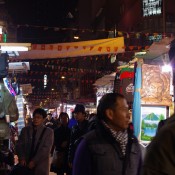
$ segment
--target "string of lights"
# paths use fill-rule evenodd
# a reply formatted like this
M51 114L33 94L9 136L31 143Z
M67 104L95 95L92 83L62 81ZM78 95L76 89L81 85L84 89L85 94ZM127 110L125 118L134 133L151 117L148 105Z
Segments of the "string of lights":
M142 32L136 31L132 32L122 31L121 30L113 31L116 29L111 30L107 30L103 28L104 29L95 29L97 30L86 28L81 28L59 27L43 26L38 25L22 24L18 24L17 27L18 29L23 27L28 28L34 28L41 29L45 31L52 29L53 30L56 32L63 31L70 31L83 32L81 33L86 32L108 32L109 34L115 32L116 32L117 37L118 36L123 36L127 38L129 38L135 36L136 38L140 38L142 34L143 35L144 35L148 37L149 36L159 37L161 34L163 37L168 36L174 36L174 33L165 33L167 34L154 32L153 33L151 32L144 32L140 31Z

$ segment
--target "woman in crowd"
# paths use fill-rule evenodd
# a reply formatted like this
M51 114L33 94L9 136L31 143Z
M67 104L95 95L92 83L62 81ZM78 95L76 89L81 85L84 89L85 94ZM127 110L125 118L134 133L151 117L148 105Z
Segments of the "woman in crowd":
M69 118L68 114L64 112L62 112L61 114L60 112L59 120L61 124L61 126L55 129L54 134L54 141L55 149L53 157L53 161L51 165L51 171L53 171L57 173L57 175L63 175L65 173L69 174L68 173L68 162L67 158L68 156L68 152L70 136L70 129L68 128Z

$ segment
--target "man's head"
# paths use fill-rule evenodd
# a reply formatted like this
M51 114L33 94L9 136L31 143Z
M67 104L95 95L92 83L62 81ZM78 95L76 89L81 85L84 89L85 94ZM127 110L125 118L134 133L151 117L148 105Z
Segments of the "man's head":
M38 108L34 110L33 115L33 124L34 126L38 126L42 124L47 116L47 114L45 110L41 108Z
M85 107L81 104L77 104L75 107L74 111L72 112L74 112L74 116L77 121L80 122L84 121L86 116Z
M108 93L102 97L99 104L97 108L97 117L102 120L103 120L112 128L117 131L121 131L127 129L130 121L130 117L129 113L128 106L127 102L124 96L120 94L116 93Z
M50 120L52 119L52 114L50 113L47 114L47 119Z

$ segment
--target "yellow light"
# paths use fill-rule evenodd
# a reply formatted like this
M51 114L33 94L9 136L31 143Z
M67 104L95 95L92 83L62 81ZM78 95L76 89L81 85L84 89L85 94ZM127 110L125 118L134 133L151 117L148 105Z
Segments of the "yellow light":
M78 40L79 38L79 36L74 36L74 39Z
M61 76L61 79L65 79L65 76Z

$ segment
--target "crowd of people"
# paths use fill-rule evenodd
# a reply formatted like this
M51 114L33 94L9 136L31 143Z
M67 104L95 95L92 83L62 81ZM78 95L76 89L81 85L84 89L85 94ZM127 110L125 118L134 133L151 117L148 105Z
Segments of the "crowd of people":
M146 150L146 154L144 158L142 152L138 139L133 135L133 127L130 118L129 108L126 99L123 95L116 93L108 93L102 97L97 108L97 114L86 115L85 107L81 104L77 104L73 112L73 116L70 120L67 113L61 112L57 120L53 119L51 114L40 108L36 109L33 113L33 119L30 125L28 125L22 129L16 144L16 152L19 162L12 170L11 175L18 175L22 174L29 175L49 175L50 170L58 175L140 175L173 175L175 171L174 136L175 138L174 125L174 117L163 126L159 130L157 134ZM50 156L53 159L50 161Z

